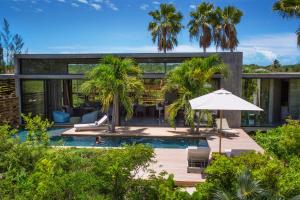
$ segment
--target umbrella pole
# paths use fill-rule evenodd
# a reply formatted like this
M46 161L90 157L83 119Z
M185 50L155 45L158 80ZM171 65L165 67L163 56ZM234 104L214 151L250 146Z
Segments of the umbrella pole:
M219 136L219 152L221 155L221 147L222 133L222 124L223 112L224 111L220 110L220 128L219 133L220 131Z

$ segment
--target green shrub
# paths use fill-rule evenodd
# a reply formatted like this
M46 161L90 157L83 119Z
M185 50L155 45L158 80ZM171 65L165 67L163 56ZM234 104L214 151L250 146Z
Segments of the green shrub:
M290 156L294 155L300 157L300 121L296 120L287 120L287 124L284 125L267 131L266 133L262 132L257 132L255 138L259 145L261 145L265 150L281 159L288 160Z
M296 195L300 194L300 159L297 157L293 157L292 162L293 163L288 166L283 162L275 157L271 157L270 154L260 154L251 152L249 153L245 153L238 157L229 158L222 155L214 155L214 158L212 162L205 171L207 178L206 182L197 186L197 190L193 195L193 199L212 199L214 191L225 191L230 194L234 194L237 187L238 182L237 182L239 174L246 170L250 170L254 181L259 181L261 187L268 192L268 196L272 197L271 199L276 197L286 198L290 198Z
M25 124L25 129L28 133L27 138L28 141L35 143L47 145L49 144L49 137L47 133L48 128L52 127L53 123L54 122L49 122L48 119L43 120L40 116L37 115L33 117L32 116L30 112L28 115L21 114Z

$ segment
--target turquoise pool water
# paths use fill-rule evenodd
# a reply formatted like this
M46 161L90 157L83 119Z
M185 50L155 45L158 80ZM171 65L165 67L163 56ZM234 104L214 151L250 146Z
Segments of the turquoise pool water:
M125 136L102 137L100 145L95 143L95 137L91 136L81 136L63 137L59 136L61 132L65 131L67 129L54 129L49 131L50 140L52 145L76 146L83 146L106 147L119 147L128 144L147 144L154 148L172 148L183 149L189 146L193 146L206 147L209 145L205 139L197 138L188 138L178 137L174 138L144 137L123 137ZM27 135L26 131L19 132L19 137L21 141L25 140Z

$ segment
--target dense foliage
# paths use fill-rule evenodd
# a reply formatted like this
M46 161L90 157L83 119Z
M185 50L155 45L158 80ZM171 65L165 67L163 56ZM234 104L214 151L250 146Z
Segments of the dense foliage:
M194 124L195 112L191 108L189 100L205 94L209 92L213 89L211 82L214 74L219 73L226 77L227 72L227 68L221 59L221 58L216 55L213 55L206 58L193 58L184 62L174 69L167 74L166 81L164 88L165 93L172 92L170 93L176 94L177 97L174 102L171 103L167 110L169 114L169 119L172 126L175 126L175 119L179 111L183 109L186 123L194 129Z
M300 72L300 64L288 65L281 65L278 60L274 60L272 65L266 66L261 66L253 64L249 65L243 65L243 69L242 67L243 73L264 73L281 72Z
M172 175L168 176L164 172L157 176L151 172L148 180L140 179L137 173L148 167L154 156L154 152L152 148L142 145L127 146L117 149L88 149L66 148L53 148L42 138L48 135L41 134L52 124L37 117L24 116L27 131L32 132L25 142L20 143L15 131L7 125L0 126L0 199L92 199L137 200L141 199L148 200L164 199L177 200L244 199L267 200L271 199L290 200L300 200L300 156L299 152L300 134L300 121L288 120L287 124L268 131L267 133L257 132L254 138L266 151L263 155L253 152L245 153L240 156L229 158L223 155L214 154L212 161L205 171L207 181L198 185L195 192L191 195L176 186Z
M215 155L214 159L210 165L205 171L207 175L207 179L205 183L198 186L196 191L193 195L194 198L203 199L211 199L216 196L221 196L220 191L224 195L232 197L227 199L236 199L237 191L245 191L245 195L250 193L246 190L253 191L261 191L256 193L254 198L237 198L241 199L288 199L300 194L300 163L298 157L298 161L289 166L285 166L284 162L276 158L272 158L269 154L259 154L252 152L254 153L247 153L241 156L230 158L220 155ZM241 177L244 176L246 171L249 177L245 180L248 184L241 182Z
M164 199L190 199L191 197L188 193L175 187L174 181L172 176L167 177L167 173L162 173L158 176L151 172L148 180L140 179L137 175L138 172L146 168L152 160L154 153L153 149L147 146L142 145L124 146L124 148L114 149L88 149L66 148L52 148L43 139L39 139L45 128L50 125L48 121L43 121L38 117L24 116L26 124L26 129L31 132L31 136L27 138L27 141L20 143L15 131L7 125L0 126L0 199L26 199L30 200L34 199L38 200L43 199L55 199L59 200L66 199L109 199L120 200L125 199L136 200L145 199L149 200Z
M291 158L295 157L300 158L300 122L297 120L292 120L288 119L286 124L280 127L275 128L267 131L266 133L264 132L258 132L255 137L256 141L266 150L274 155L279 158L287 161Z
M124 59L112 56L106 56L101 59L99 64L91 70L86 73L87 80L82 84L82 89L84 92L93 96L102 104L102 109L107 113L112 104L112 126L111 131L114 132L116 123L119 121L119 107L122 105L126 112L126 119L131 118L133 113L133 106L134 100L142 94L143 90L143 83L141 75L141 70L132 59L128 58Z
M287 124L273 129L266 132L256 132L255 140L267 151L263 154L253 152L242 154L241 156L229 158L222 155L215 154L211 163L205 171L207 178L206 182L197 186L197 191L193 194L193 198L202 199L268 199L300 199L300 156L299 152L300 136L300 121L288 120Z

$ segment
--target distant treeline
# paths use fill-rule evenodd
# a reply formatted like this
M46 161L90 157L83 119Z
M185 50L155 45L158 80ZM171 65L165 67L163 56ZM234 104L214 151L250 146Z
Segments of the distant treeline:
M279 72L300 72L300 62L299 64L289 65L281 65L280 66L279 61L277 65L275 61L274 62L272 65L266 66L261 66L254 64L247 65L243 65L243 72L246 73L262 73Z

